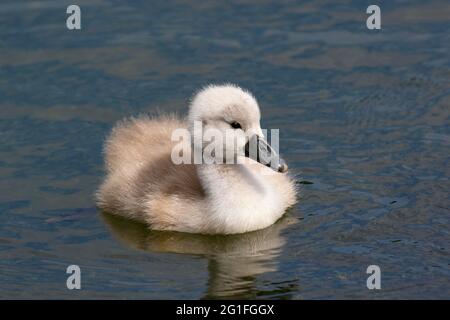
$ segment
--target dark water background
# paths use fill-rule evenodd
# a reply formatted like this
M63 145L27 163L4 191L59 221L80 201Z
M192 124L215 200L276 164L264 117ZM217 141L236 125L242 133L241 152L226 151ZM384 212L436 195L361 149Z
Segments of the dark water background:
M224 2L77 0L82 10L82 31L68 31L65 25L67 1L28 1L2 0L0 10L0 298L266 298L289 299L332 298L450 298L449 210L450 10L449 1L381 1L382 30L368 30L365 23L368 1L310 2L228 1ZM114 122L124 117L154 110L186 112L187 101L195 90L208 83L234 82L252 91L261 103L264 128L281 128L281 150L293 171L301 173L302 190L299 202L282 221L268 229L240 236L210 237L147 231L145 227L98 212L93 201L93 193L103 177L101 148L104 139ZM65 270L70 263L82 267L82 290L67 291ZM382 274L382 290L376 291L366 289L366 266L379 264Z

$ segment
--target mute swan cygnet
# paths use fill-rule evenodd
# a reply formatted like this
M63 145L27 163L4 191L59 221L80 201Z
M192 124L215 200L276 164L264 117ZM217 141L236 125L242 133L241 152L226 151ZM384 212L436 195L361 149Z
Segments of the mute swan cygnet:
M104 149L107 174L105 180L97 192L97 202L99 207L106 211L146 223L153 229L210 234L229 234L242 233L260 229L270 226L280 218L288 207L292 206L296 200L295 182L286 174L287 166L277 157L273 157L278 163L261 164L260 148L272 150L264 138L260 125L260 110L255 98L248 92L234 85L222 85L220 86L209 86L197 93L191 102L188 116L186 120L171 116L152 118L146 116L123 121L116 125L107 140ZM172 155L174 144L172 133L179 128L189 129L194 141L188 148L191 154L198 148L205 152L204 134L210 129L227 134L232 133L238 144L232 148L233 155L243 161L236 164L225 163L175 164ZM255 155L250 152L240 153L236 150L247 149L249 142L256 139L258 151ZM196 131L193 123L201 123L203 131ZM224 138L224 155L228 153L229 145Z

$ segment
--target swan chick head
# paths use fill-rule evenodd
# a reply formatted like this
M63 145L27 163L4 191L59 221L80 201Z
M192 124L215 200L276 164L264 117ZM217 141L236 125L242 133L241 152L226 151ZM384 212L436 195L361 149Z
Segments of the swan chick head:
M214 161L220 160L223 163L234 163L239 157L243 158L248 157L263 164L262 157L258 154L258 150L272 151L271 156L276 155L277 161L268 160L264 164L272 168L276 171L283 172L287 171L287 166L281 162L277 154L265 140L260 124L261 115L259 106L254 96L249 92L233 84L227 84L225 85L211 85L206 87L197 93L192 99L188 116L189 129L193 138L194 145L194 149L200 148L203 156L210 154ZM250 142L255 142L251 145L256 149L256 153L248 152ZM212 153L207 150L213 140L216 147L215 147ZM196 126L201 128L201 130L196 130ZM216 146L220 144L220 149Z
M211 136L215 137L220 136L223 142L224 150L235 154L237 149L242 149L250 136L256 135L263 137L262 131L260 125L260 111L258 103L251 93L235 85L229 84L224 85L211 85L206 87L197 93L192 100L190 107L188 118L190 129L195 139L200 143L196 144L205 147L211 140ZM194 127L194 123L201 124L202 128L202 132L195 132ZM236 143L226 143L234 141Z

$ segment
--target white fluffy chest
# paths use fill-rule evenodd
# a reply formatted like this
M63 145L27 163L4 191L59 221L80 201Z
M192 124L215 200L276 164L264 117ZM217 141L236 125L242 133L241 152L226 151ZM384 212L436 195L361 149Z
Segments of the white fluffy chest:
M204 170L200 176L208 195L208 205L209 209L206 218L210 228L222 231L226 233L241 233L264 228L269 226L275 222L283 213L285 208L282 203L282 199L276 186L273 182L270 175L262 175L243 166L238 167L217 169L212 166Z

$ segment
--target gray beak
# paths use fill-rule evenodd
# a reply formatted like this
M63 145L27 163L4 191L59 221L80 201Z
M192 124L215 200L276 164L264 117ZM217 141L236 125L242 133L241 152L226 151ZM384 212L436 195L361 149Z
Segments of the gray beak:
M288 167L284 160L280 158L273 148L262 138L254 134L245 145L245 156L254 160L266 166L271 168L275 171L283 173L287 171Z

